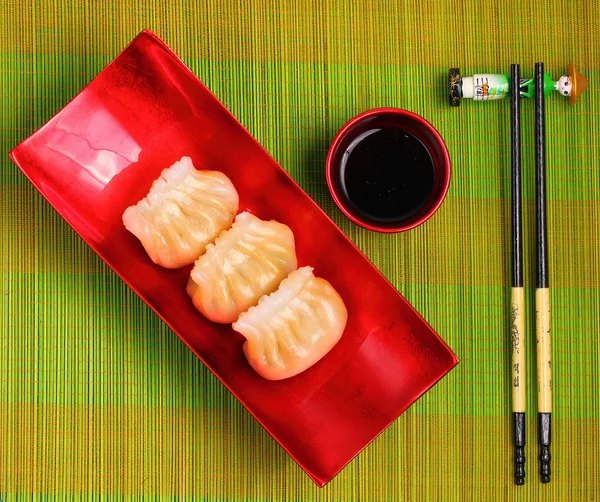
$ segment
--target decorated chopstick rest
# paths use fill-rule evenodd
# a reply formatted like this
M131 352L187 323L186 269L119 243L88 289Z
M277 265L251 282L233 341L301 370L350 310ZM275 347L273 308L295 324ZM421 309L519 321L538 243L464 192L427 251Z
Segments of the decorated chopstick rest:
M462 77L459 68L450 68L449 73L449 102L451 106L459 107L462 99L472 99L476 101L482 101L504 99L508 98L510 93L510 76L503 74L476 74L472 76ZM578 98L587 88L588 82L584 75L578 72L573 63L569 63L567 67L567 74L554 81L548 73L544 73L543 87L545 98L554 92L569 98L569 105L574 106ZM519 78L520 98L533 98L535 93L534 78Z

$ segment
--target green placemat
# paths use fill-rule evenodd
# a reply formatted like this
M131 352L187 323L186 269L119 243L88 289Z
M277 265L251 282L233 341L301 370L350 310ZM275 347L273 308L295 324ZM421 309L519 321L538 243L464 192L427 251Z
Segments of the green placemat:
M599 139L600 17L595 2L513 2L433 1L229 2L3 1L0 7L0 82L1 130L0 187L0 499L149 497L249 500L489 501L493 500L600 501L600 370ZM119 280L34 190L8 158L8 151L59 110L145 27L161 36L425 317L460 357L461 364L401 417L323 490L316 486L160 320ZM513 486L510 438L509 263L510 204L509 103L464 103L459 110L447 107L444 84L449 66L460 66L464 72L508 72L510 63L520 62L523 75L531 75L537 60L557 79L571 60L589 79L590 87L573 110L557 95L547 100L547 127L550 278L552 289L554 420L552 483L541 485L537 473L534 316L534 224L533 102L522 102L528 357L528 475L525 487ZM377 235L351 225L334 206L325 187L324 162L328 145L341 125L358 112L378 106L401 106L427 117L446 139L454 165L451 190L439 213L425 225L402 235Z

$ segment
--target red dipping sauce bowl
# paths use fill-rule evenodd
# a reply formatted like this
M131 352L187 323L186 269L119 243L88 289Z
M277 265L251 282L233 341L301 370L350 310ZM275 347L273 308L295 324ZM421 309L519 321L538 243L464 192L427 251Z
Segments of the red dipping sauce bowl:
M417 227L432 217L444 200L449 187L451 175L451 163L446 145L439 133L427 120L416 114L399 108L380 108L367 111L353 118L339 131L329 149L326 164L327 183L334 201L341 211L353 222L369 230L387 233L401 232ZM383 135L393 130L396 135L399 130L406 133L406 138L413 137L417 139L430 155L429 169L433 169L433 177L430 190L421 203L402 217L378 218L369 216L368 212L362 211L351 199L346 185L343 166L358 142L372 131L383 131ZM368 161L360 164L365 170L377 170L378 165L371 165ZM373 153L373 163L381 162L381 151ZM393 159L386 159L386 169L395 169ZM402 169L410 170L411 166L402 165ZM394 173L396 181L402 174ZM360 155L368 155L368 148ZM422 168L415 165L416 170ZM365 184L365 190L370 189Z

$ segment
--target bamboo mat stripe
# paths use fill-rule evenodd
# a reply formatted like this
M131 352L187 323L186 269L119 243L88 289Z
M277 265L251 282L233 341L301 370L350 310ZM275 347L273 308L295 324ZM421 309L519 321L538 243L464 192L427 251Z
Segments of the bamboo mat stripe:
M0 2L0 501L170 499L280 501L600 501L600 66L600 18L595 2L524 1L519 4L438 0L430 2L378 0L224 1L35 0L28 2ZM163 38L186 63L430 323L460 357L461 364L397 420L325 488L319 489L147 306L81 241L8 159L8 152L63 107L145 27ZM508 103L464 102L458 110L448 107L445 89L448 67L459 66L465 74L508 71L510 63L520 63L523 76L531 75L537 60L557 79L572 61L591 84L574 109L558 95L547 98L548 211L553 347L553 479L543 486L537 475L534 315L535 209L533 102L522 102L522 140L527 351L528 431L526 486L513 486L510 438L510 315L510 128ZM398 106L423 115L442 133L454 164L450 193L438 213L426 224L402 235L378 235L350 224L332 202L325 183L324 161L335 132L356 113L379 106Z

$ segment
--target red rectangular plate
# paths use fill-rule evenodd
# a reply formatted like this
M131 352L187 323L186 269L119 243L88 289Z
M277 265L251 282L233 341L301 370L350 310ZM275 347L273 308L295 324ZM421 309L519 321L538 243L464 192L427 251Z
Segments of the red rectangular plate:
M108 265L155 311L320 486L332 479L350 460L454 366L459 360L425 321L311 199L159 38L145 30L58 114L10 153L13 160L41 193ZM343 338L325 358L304 373L285 381L273 382L262 379L248 366L242 351L243 339L228 326L212 324L195 310L184 289L191 266L173 271L153 265L138 240L124 228L121 218L124 209L145 196L155 178L183 155L191 156L196 166L223 171L232 181L240 194L240 210L248 210L264 219L275 219L289 225L296 237L299 265L313 265L315 274L329 280L343 298L350 314Z

